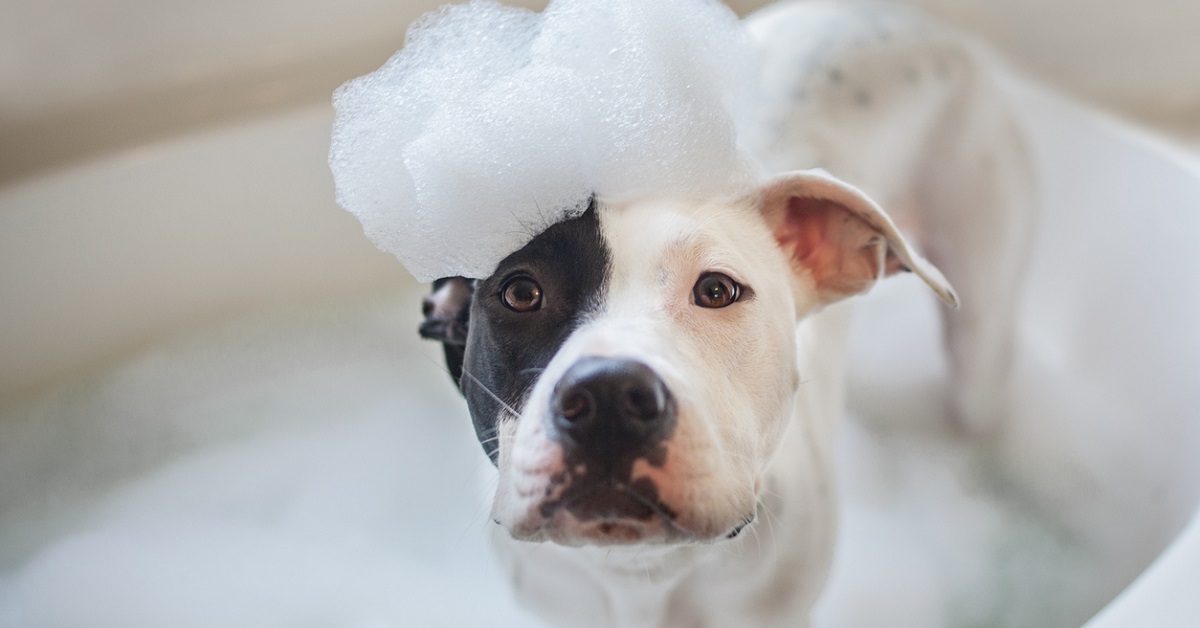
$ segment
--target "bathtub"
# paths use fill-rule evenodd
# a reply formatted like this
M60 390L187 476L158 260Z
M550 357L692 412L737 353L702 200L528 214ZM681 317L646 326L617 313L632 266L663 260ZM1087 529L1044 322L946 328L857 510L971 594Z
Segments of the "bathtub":
M323 103L157 143L9 186L0 193L4 403L0 409L0 626L298 626L480 625L491 616L530 626L501 586L485 542L487 463L436 347L421 345L415 333L423 288L365 240L355 219L336 207L325 157L333 111Z
M514 605L487 548L487 500L493 479L436 348L415 338L422 288L367 242L354 218L336 208L325 159L332 113L321 104L281 110L104 155L0 187L0 552L0 628L54 626L539 625ZM1040 219L1021 309L1012 396L1017 421L995 440L993 455L1012 463L1002 475L966 457L954 439L923 437L920 427L937 414L944 366L937 351L937 309L911 281L889 281L860 304L851 345L851 416L843 437L843 535L830 584L816 615L824 625L937 625L957 582L981 582L970 561L941 559L981 547L1010 547L1010 579L1030 578L1029 591L1053 589L1060 602L1020 612L1049 612L1052 624L1111 628L1196 625L1200 620L1200 520L1200 283L1194 242L1200 230L1200 167L1193 156L1024 82L1011 86L1039 161L1048 209ZM1001 624L1016 621L1011 605L1026 600L1024 588L1007 597L990 596L954 616ZM896 487L924 507L916 514L882 494Z
M1025 80L1013 77L1006 86L1035 157L1043 206L1036 222L1015 332L1014 367L1004 424L982 442L966 445L942 428L945 367L938 345L938 308L914 280L884 282L859 306L851 339L849 407L852 417L841 434L842 526L832 579L818 607L818 626L931 625L1193 626L1200 620L1200 514L1200 285L1194 239L1200 231L1200 161L1194 155ZM993 590L994 596L953 596L955 587Z

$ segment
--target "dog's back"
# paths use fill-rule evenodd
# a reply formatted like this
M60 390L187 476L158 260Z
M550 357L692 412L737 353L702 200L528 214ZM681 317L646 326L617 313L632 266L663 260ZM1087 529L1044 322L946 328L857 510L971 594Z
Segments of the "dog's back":
M747 18L746 24L761 52L761 74L753 119L745 124L747 143L770 172L818 166L860 188L881 204L958 290L962 308L946 317L948 348L951 356L955 410L962 425L976 432L990 430L1001 413L1000 396L1009 366L1008 348L1018 284L1028 244L1027 234L1035 205L1032 169L1019 127L1011 117L999 83L1004 75L998 63L964 37L916 12L887 2L784 1Z

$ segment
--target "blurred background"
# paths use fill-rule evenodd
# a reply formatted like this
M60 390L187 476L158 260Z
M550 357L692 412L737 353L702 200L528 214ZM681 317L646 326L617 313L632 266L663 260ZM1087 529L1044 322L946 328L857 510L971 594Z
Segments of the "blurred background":
M41 626L299 625L299 618L348 616L343 606L380 609L383 617L412 617L390 592L467 588L460 575L488 561L486 551L461 540L483 536L483 502L470 490L453 496L415 486L385 497L364 488L417 475L432 466L453 469L448 486L470 485L481 461L462 405L438 363L438 351L414 338L422 289L393 258L372 248L354 218L337 208L326 160L335 86L380 66L399 47L410 21L441 3L434 0L106 0L6 0L0 7L0 628L14 628L33 616ZM1092 104L1155 129L1192 150L1200 147L1200 3L1192 0L910 0L990 42L1019 68ZM477 522L476 528L447 530L413 521L432 507ZM259 603L219 615L206 596L179 597L188 589ZM395 580L414 561L447 577ZM278 595L307 598L315 608L261 602ZM747 15L766 1L729 0L734 10ZM412 534L396 540L390 532L405 526ZM411 416L416 422L397 427L395 416ZM544 1L511 2L540 9ZM255 589L272 579L287 585ZM506 607L502 594L488 608ZM231 564L245 573L230 579Z
M281 176L282 187L249 193L244 179L256 177L255 167L279 166L243 153L192 155L190 164L167 157L169 142L213 133L273 116L330 116L330 92L343 81L375 69L400 46L409 21L440 4L435 0L358 0L334 3L308 0L216 0L209 2L118 0L95 3L72 0L11 0L0 7L0 269L0 396L25 389L185 325L260 303L402 280L403 270L358 238L356 223L334 209L328 174L322 167L326 139L317 123L282 152L294 161L306 160L302 181ZM911 0L916 4L991 41L1021 68L1088 101L1188 140L1200 134L1200 4L1189 0L1108 1L1082 0ZM107 168L119 169L118 189L55 189L53 183ZM212 183L202 193L183 196L179 177ZM237 176L210 176L201 169L228 166L242 158ZM729 0L741 15L767 3L760 0ZM90 323L80 326L74 313L86 307ZM140 221L147 211L164 224ZM539 9L544 1L512 3ZM118 246L114 233L134 238ZM136 220L139 232L120 231ZM38 269L35 277L15 268ZM216 249L221 259L206 259Z
M439 4L436 0L356 0L336 3L308 0L216 0L207 3L149 0L9 0L0 7L0 302L0 396L22 390L180 327L259 303L401 280L403 271L359 238L355 222L334 209L328 173L322 167L326 139L319 124L309 125L307 137L289 136L288 163L306 160L302 181L282 176L283 187L248 193L244 179L257 176L254 168L280 165L270 161L241 163L236 177L201 174L203 168L232 166L227 160L254 160L247 153L193 155L191 165L167 156L169 142L204 136L273 116L330 116L329 95L339 83L376 68L400 46L409 21ZM1106 1L1084 0L911 0L916 4L991 41L1021 68L1088 101L1189 140L1200 133L1200 3L1189 0ZM54 189L52 182L118 168L117 189ZM213 188L181 198L180 177L210 181ZM741 15L765 4L762 0L729 0ZM90 323L81 326L73 313L86 307ZM139 222L147 210L165 224ZM117 247L116 232L134 239ZM136 219L140 232L120 231ZM543 1L513 3L540 9ZM223 251L219 259L206 259L212 250ZM14 271L36 267L37 275Z
M113 0L102 2L12 0L3 6L0 47L0 182L8 182L88 157L167 136L275 110L327 100L331 89L347 78L372 70L398 48L409 21L440 3L433 0L356 0L347 3L271 0L218 0L203 5L179 1ZM1200 74L1193 63L1200 51L1200 4L1187 0L1151 0L1136 3L1107 0L1012 0L1000 3L983 0L909 0L914 4L991 40L1023 68L1082 97L1158 125L1196 131L1200 114ZM762 0L729 0L730 6L744 15L767 3ZM510 3L540 9L545 3L534 0Z

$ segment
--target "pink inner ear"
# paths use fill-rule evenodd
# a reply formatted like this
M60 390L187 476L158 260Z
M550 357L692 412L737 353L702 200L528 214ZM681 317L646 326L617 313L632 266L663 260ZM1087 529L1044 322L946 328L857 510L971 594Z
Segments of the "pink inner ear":
M795 196L790 198L782 221L775 230L775 236L780 245L790 256L797 270L807 270L813 278L822 301L831 302L868 290L880 276L882 270L893 272L901 267L899 260L886 254L887 246L885 238L838 202L816 198Z

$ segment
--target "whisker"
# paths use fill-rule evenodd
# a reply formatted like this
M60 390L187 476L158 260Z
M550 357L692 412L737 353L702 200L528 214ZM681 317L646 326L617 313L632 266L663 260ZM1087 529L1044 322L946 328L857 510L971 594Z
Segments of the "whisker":
M498 442L502 436L498 435L493 437L481 440L479 442L481 446L485 446L494 442Z
M761 535L759 531L757 526L750 524L746 524L750 527L750 531L753 533L756 544L756 550L760 556L762 553Z
M772 547L772 551L775 551L777 546L776 534L774 528L774 521L777 517L766 504L760 500L758 504L763 513L767 523L769 533L771 537Z
M518 411L483 384L477 377L472 374L464 367L463 370L463 375L469 378L486 393L512 415L513 418L518 418L521 412Z
M420 355L427 360L432 363L440 370L453 378L453 375L447 367L443 364L441 360L433 358L433 357L421 351Z
M513 418L517 418L521 415L518 411L483 384L478 378L468 371L464 364L462 370L462 374L470 379L512 415ZM452 375L448 368L432 357L422 352L421 356L430 361L441 370L449 375ZM537 367L533 367L520 372L531 372L537 370L546 370L543 368Z

